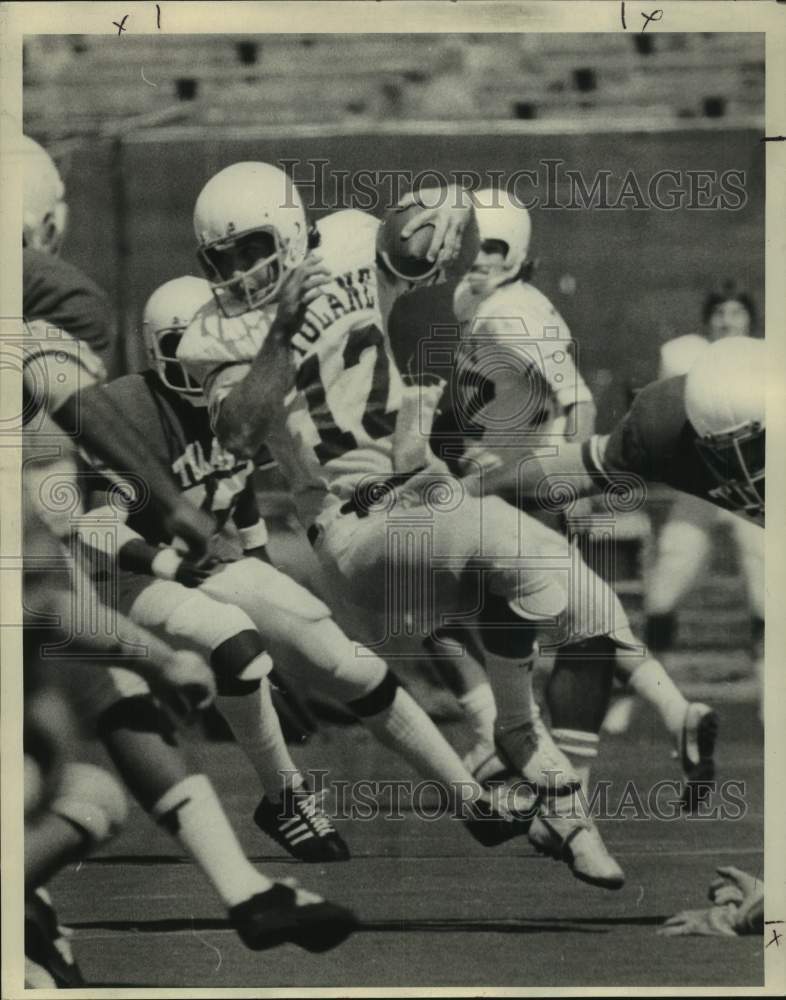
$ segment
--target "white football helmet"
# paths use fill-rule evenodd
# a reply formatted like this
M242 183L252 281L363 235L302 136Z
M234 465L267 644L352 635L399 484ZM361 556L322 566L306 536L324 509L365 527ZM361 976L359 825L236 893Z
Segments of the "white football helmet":
M23 172L23 245L55 254L59 252L67 222L67 206L64 200L65 188L55 163L43 147L28 136L22 136Z
M687 416L698 437L696 443L700 455L719 485L711 493L733 507L755 516L764 514L765 488L765 412L764 399L767 365L764 341L745 337L729 337L710 344L688 372L685 389L685 404Z
M275 298L287 272L303 263L308 249L308 232L304 208L294 183L283 171L272 165L260 162L240 162L225 168L209 180L198 197L194 212L194 228L198 243L199 261L211 285L220 309L229 316L260 308Z
M474 193L475 213L479 231L480 249L471 268L458 285L454 294L454 311L458 319L462 322L471 318L479 301L492 293L497 287L516 279L527 260L531 235L531 220L527 210L503 190L490 188ZM491 254L497 255L501 251L503 255L502 263L490 259Z
M201 386L186 371L177 357L177 348L187 327L199 309L212 298L210 283L198 277L184 276L166 282L151 295L146 304L143 317L143 336L150 364L166 387L187 398L196 405L205 404Z

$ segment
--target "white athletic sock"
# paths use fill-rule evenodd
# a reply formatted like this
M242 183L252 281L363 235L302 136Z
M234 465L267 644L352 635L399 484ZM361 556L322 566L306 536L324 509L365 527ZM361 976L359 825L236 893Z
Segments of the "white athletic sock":
M272 881L256 869L246 857L229 822L210 782L204 774L194 774L189 776L168 790L150 811L155 820L176 837L198 864L224 903L228 908L272 887Z
M494 744L494 724L497 714L497 709L491 686L487 681L483 681L458 698L467 720L470 724L478 744L487 745L492 749Z
M420 775L442 783L452 802L456 795L467 797L469 786L476 787L476 783L456 752L445 739L431 719L406 690L398 687L391 705L375 715L363 717L361 721L382 744L398 753L401 757L413 765Z
M660 662L653 658L648 658L634 670L629 679L629 685L639 696L656 709L668 731L679 746L688 703L669 676Z
M599 734L589 732L562 728L555 728L550 732L556 745L567 757L574 771L580 780L582 789L587 796L588 792L591 768L598 754Z
M495 724L495 736L502 746L509 763L518 769L524 766L533 751L529 729L537 711L532 690L532 667L534 655L524 660L507 658L485 651L486 666L497 707L497 716Z
M303 778L289 753L272 699L269 682L263 678L259 689L251 694L242 696L219 696L216 700L217 707L228 723L238 743L256 772L266 796L275 801L279 801L284 788L296 788L303 784Z

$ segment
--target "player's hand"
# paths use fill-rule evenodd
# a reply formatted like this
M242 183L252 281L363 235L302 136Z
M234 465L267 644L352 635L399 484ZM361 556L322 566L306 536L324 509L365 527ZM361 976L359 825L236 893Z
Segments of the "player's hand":
M176 652L160 669L157 679L152 682L157 696L181 719L187 722L191 721L196 713L205 709L211 704L216 694L215 680L212 672L202 658L194 652L181 650Z
M740 907L746 900L759 897L763 891L763 882L733 866L717 867L717 876L710 885L708 894L711 901L716 905L721 906L730 903Z
M682 911L670 918L656 931L659 936L736 936L734 925L735 906L730 905L725 906L714 906L707 909Z
M197 561L207 552L208 543L215 530L215 522L211 515L195 506L185 497L181 497L176 506L166 517L166 526L169 533L183 540L188 547L188 551L191 558Z
M441 267L446 267L458 258L461 248L463 234L473 214L473 205L470 193L455 185L450 185L446 188L436 188L407 193L398 204L403 208L417 204L424 205L423 211L411 219L401 232L401 239L406 240L417 230L426 224L434 225L434 234L425 258L431 262L437 261Z
M303 264L292 270L286 275L278 296L278 306L276 316L276 322L287 336L291 337L301 327L307 306L322 294L322 288L331 278L331 273L318 254L313 252L308 254Z

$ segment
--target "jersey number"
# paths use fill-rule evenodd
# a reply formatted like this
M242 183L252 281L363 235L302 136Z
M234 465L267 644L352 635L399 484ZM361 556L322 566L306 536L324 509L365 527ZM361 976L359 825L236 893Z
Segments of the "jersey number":
M363 430L371 439L375 440L391 435L394 431L396 414L386 412L390 384L389 361L385 349L383 335L377 326L369 325L350 331L343 353L343 360L345 371L357 365L364 350L373 346L376 354L369 395L366 401L362 421ZM318 461L323 464L357 448L359 444L353 433L339 428L327 402L326 393L321 377L318 356L312 353L301 365L296 375L296 387L304 393L309 411L321 441L314 448Z

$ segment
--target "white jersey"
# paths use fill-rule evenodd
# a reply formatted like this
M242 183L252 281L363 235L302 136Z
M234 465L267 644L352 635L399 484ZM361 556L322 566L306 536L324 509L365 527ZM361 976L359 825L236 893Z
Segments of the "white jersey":
M290 486L302 521L308 525L328 503L346 500L364 477L388 477L395 471L393 438L404 387L389 347L385 322L396 296L406 289L378 271L376 260L376 237L379 220L355 209L335 213L319 222L320 254L333 276L321 296L309 306L302 327L291 339L291 357L295 372L295 385L286 398L282 413L275 417L266 442ZM275 315L276 304L232 318L225 318L212 301L197 314L180 342L177 355L188 371L202 383L213 415L230 390L244 378L267 335Z
M485 389L486 401L476 401L472 420L483 428L483 440L485 444L515 443L521 433L531 429L559 431L564 427L564 414L571 405L593 399L591 393L578 371L575 361L575 346L567 324L546 296L531 284L518 280L499 286L486 296L472 294L469 282L465 279L457 288L455 299L456 314L460 321L463 353L461 363L468 366L470 374L465 383L476 392L479 382L488 382L493 390Z

